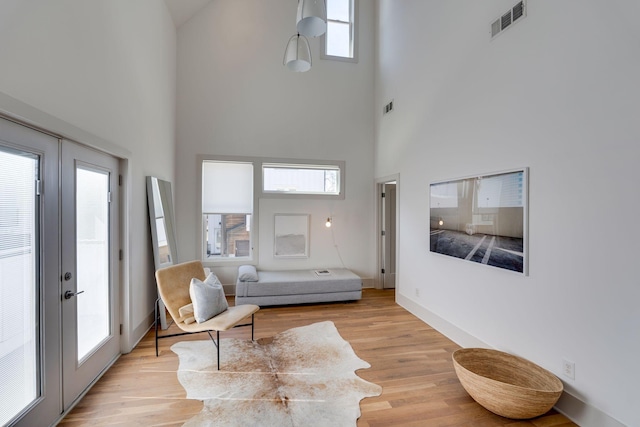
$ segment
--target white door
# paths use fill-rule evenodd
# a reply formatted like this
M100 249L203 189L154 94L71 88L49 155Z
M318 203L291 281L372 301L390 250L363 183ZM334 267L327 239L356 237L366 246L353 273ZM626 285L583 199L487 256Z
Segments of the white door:
M382 223L383 227L382 234L382 265L383 289L396 288L396 182L389 182L382 185L383 189L382 206Z
M62 191L61 203L62 269L61 277L63 380L63 406L65 411L103 370L111 364L119 354L119 319L117 307L118 295L118 161L111 156L68 141L62 141L61 185Z
M61 412L59 293L58 186L58 139L40 132L0 118L0 425L32 426L53 424Z
M113 157L0 118L0 425L23 426L52 425L119 354L118 279L118 185L118 161Z

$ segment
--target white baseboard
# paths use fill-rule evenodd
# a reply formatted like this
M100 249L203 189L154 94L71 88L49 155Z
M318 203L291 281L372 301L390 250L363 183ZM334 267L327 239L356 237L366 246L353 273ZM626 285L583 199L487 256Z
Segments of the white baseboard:
M477 338L459 328L415 302L402 295L396 289L396 302L404 308L460 346L465 348L470 347L491 348L490 346Z
M362 288L364 289L375 288L374 279L372 278L361 278L362 282Z
M584 402L566 391L561 396L555 407L555 409L566 416L573 421L583 427L626 427L625 425L598 409Z
M122 349L121 348L122 354L126 354L132 351L139 343L150 329L155 326L154 312L152 312L131 332L130 337L132 341L126 348Z
M236 285L234 284L223 284L223 289L226 296L235 296Z
M465 348L470 347L491 348L490 346L427 309L397 292L396 293L396 302L401 306L460 346ZM583 427L624 427L626 426L605 413L574 396L565 391L557 403L555 409L566 416L574 422Z

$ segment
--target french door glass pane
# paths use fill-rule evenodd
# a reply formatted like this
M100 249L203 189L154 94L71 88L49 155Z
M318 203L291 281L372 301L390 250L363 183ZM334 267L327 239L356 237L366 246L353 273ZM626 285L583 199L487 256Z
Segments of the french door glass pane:
M38 205L35 193L35 184L38 172L38 158L34 155L5 150L0 146L0 385L0 425L6 424L39 396L39 370L37 317L39 312L37 267L38 259L38 237L37 221Z
M76 256L77 292L82 292L77 295L78 360L80 361L110 335L109 326L110 322L109 311L109 210L108 206L109 174L100 171L90 170L78 167L76 171Z

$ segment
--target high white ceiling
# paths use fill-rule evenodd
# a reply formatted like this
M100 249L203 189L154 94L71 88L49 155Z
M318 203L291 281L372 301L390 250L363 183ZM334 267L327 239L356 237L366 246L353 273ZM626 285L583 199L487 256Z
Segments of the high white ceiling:
M182 24L188 20L196 13L208 4L214 0L164 0L172 16L176 28L179 28Z

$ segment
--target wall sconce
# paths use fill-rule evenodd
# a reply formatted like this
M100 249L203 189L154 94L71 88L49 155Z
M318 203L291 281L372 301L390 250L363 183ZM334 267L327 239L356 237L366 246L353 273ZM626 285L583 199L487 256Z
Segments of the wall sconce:
M333 218L329 217L326 220L325 225L328 229L329 228L332 226L332 219Z

